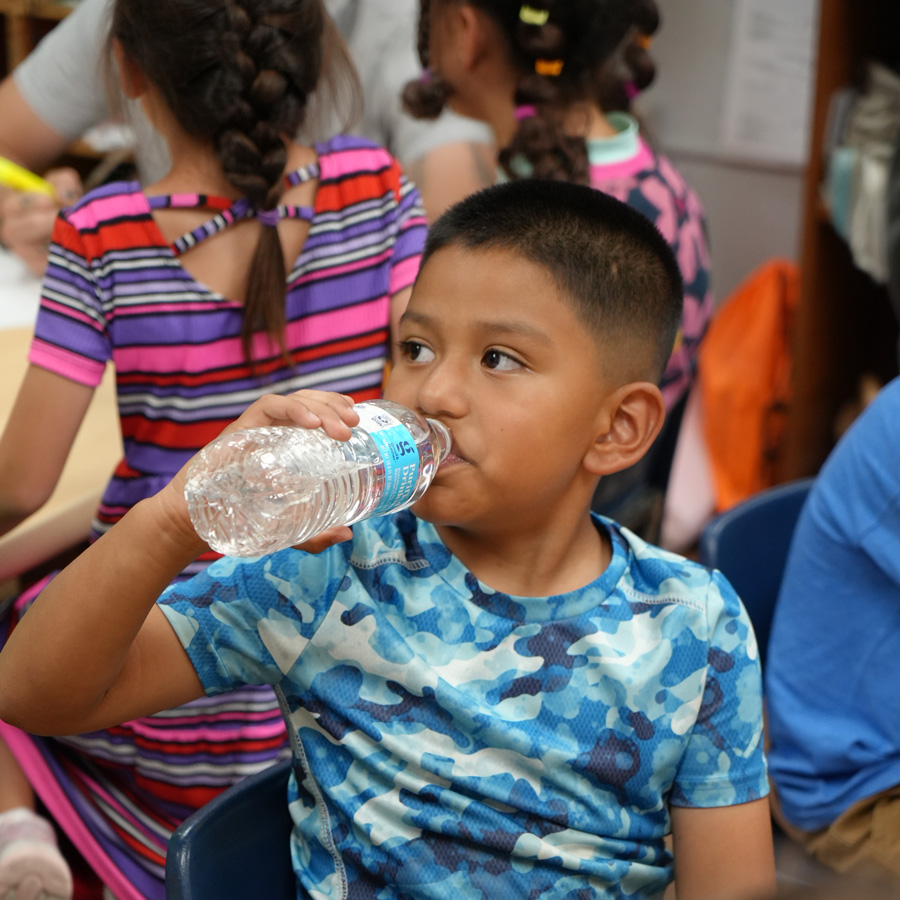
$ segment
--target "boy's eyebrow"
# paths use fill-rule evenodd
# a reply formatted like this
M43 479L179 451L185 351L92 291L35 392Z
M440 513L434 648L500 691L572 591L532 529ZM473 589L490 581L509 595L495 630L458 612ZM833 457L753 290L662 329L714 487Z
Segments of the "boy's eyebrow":
M526 323L519 321L499 321L477 320L472 323L474 328L492 335L499 334L512 334L535 339L545 344L550 344L551 340L545 332ZM435 321L433 317L408 309L401 316L400 322L407 324L413 323L424 326L433 326Z

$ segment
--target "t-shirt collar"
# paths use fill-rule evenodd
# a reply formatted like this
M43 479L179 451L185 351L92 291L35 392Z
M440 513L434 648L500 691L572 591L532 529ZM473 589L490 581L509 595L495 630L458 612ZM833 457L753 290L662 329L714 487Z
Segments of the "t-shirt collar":
M589 166L607 166L629 161L637 157L641 150L641 143L638 122L632 115L622 112L606 113L607 120L617 133L605 138L591 138L586 141ZM526 178L533 176L533 169L530 163L522 158L515 158L511 164L519 177ZM496 172L496 182L505 183L510 177L498 166Z

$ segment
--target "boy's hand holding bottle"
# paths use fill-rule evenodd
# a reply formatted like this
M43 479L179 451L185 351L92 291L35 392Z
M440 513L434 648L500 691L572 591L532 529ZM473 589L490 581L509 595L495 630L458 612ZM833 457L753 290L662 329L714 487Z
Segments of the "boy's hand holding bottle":
M290 426L305 429L322 429L329 437L339 441L348 441L352 434L352 428L359 423L359 415L354 411L352 398L332 392L305 390L287 395L266 394L253 403L233 422L224 429L217 441L227 435L270 426ZM185 488L189 471L204 450L196 455L180 470L166 487L147 502L152 503L162 528L182 547L193 547L195 558L210 548L203 537L199 536L192 521L185 495ZM323 531L296 548L316 554L336 543L349 539L353 535L348 527L338 526Z

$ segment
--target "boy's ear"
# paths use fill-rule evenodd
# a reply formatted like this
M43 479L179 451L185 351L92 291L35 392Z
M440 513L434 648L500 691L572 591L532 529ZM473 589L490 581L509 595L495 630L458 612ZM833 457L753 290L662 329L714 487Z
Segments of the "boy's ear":
M127 55L118 39L113 39L112 45L115 60L119 74L119 79L123 93L128 99L135 100L142 96L147 91L147 81L143 73L133 60Z
M603 476L625 469L639 461L647 451L660 431L665 417L665 407L661 392L655 384L648 382L633 382L620 387L605 398L598 422L598 434L583 460L585 468L593 475Z

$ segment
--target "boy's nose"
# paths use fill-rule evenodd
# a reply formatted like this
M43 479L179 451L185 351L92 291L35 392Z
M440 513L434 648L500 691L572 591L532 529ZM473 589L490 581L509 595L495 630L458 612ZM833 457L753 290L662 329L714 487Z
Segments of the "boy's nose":
M457 418L463 415L468 407L467 393L465 377L459 366L447 360L432 367L419 385L418 396L418 404L425 415L432 416L444 415Z

